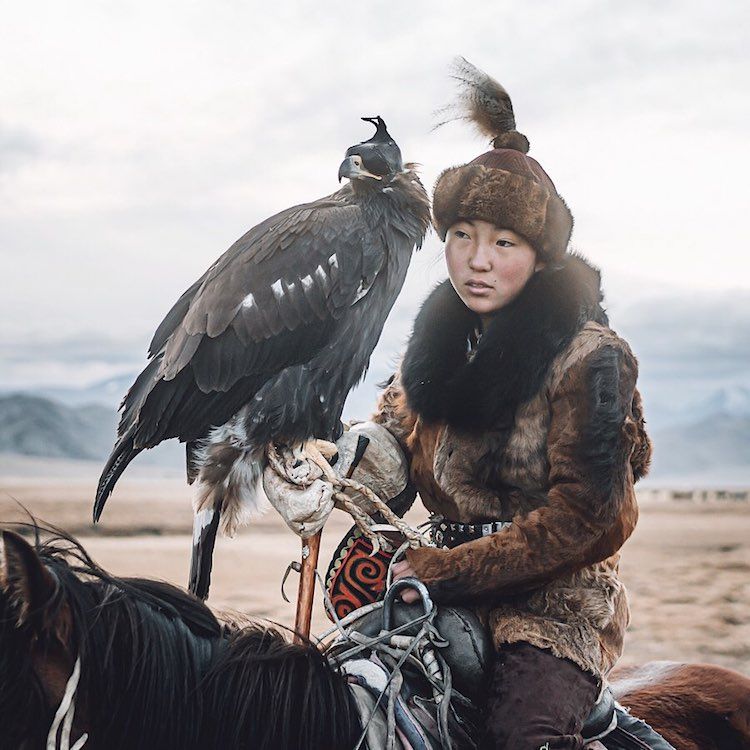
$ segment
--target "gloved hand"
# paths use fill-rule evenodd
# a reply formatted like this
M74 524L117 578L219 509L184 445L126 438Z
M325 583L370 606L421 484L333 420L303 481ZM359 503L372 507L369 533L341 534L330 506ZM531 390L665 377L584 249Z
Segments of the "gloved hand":
M323 473L315 466L311 465L318 475L309 486L301 487L288 481L268 465L264 471L263 478L264 490L270 502L279 513L292 531L303 538L311 537L322 529L334 506L333 494L336 490L330 483L321 478Z
M333 465L334 469L339 476L348 476L367 487L386 503L401 493L407 485L409 475L408 464L400 445L390 432L380 425L370 421L353 423L341 436L336 443L338 457ZM365 496L353 490L346 490L347 494L368 514L376 512ZM358 454L358 446L363 445L362 440L367 440L366 449L353 470L350 469Z
M330 459L334 472L341 477L348 476L366 486L386 502L404 490L408 480L408 467L406 459L398 443L386 429L374 422L360 422L347 429L335 444L337 453ZM290 471L305 482L312 480L308 486L301 487L280 476L270 465L263 471L263 486L269 500L292 530L304 538L312 536L322 528L335 504L334 493L340 490L326 480L318 466L308 460L300 462ZM371 514L376 510L364 495L348 488L347 493L366 513ZM282 459L288 463L294 458L288 450L280 449Z

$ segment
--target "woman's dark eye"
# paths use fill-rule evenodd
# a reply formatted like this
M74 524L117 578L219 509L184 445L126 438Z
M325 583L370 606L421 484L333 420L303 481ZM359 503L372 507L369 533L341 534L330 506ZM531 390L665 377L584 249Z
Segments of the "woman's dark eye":
M514 245L513 241L502 239L496 242L497 245L501 247L510 247Z
M469 236L467 233L461 230L455 230L454 233L455 237L463 239L464 238L468 238Z

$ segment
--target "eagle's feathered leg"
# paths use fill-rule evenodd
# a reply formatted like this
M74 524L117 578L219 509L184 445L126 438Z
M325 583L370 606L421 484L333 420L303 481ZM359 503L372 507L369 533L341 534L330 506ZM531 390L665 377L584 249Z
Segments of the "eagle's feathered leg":
M243 450L227 444L217 444L205 449L196 483L196 493L194 499L193 542L190 570L189 591L202 599L208 598L213 553L219 528L230 537L246 517L261 512L267 500L262 487L262 475L265 464L262 452Z
M248 517L260 514L268 504L262 485L262 476L266 463L265 450L248 448L244 424L244 408L225 425L212 430L200 447L194 450L194 469L197 473L195 484L193 532L193 542L190 571L189 590L201 599L208 597L214 547L219 528L230 537L239 525Z

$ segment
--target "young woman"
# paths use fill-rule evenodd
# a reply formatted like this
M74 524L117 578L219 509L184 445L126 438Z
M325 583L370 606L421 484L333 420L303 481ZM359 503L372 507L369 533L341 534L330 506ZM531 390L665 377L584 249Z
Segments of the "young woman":
M637 361L627 343L608 327L598 271L582 257L567 251L573 217L541 165L527 154L529 141L516 130L511 102L502 86L470 65L462 70L469 115L493 140L493 148L467 164L444 171L435 185L433 208L435 227L444 243L449 278L430 294L417 316L400 371L382 393L375 419L397 438L409 461L412 482L427 509L442 519L435 528L436 547L413 550L395 567L396 577L416 576L426 584L435 602L473 606L488 623L497 653L489 693L486 746L527 750L581 747L580 729L600 693L601 682L620 655L629 614L625 590L617 575L618 551L634 529L638 514L633 483L647 472L651 451L636 385Z

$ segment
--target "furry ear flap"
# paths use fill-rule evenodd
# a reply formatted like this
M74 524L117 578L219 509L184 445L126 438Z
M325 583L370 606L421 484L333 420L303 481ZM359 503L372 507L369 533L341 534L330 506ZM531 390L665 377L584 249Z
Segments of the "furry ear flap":
M48 610L57 593L58 583L53 575L42 562L34 548L14 531L2 530L2 550L0 572L0 587L8 596L16 607L18 627L29 625L35 631L45 630L48 626Z

